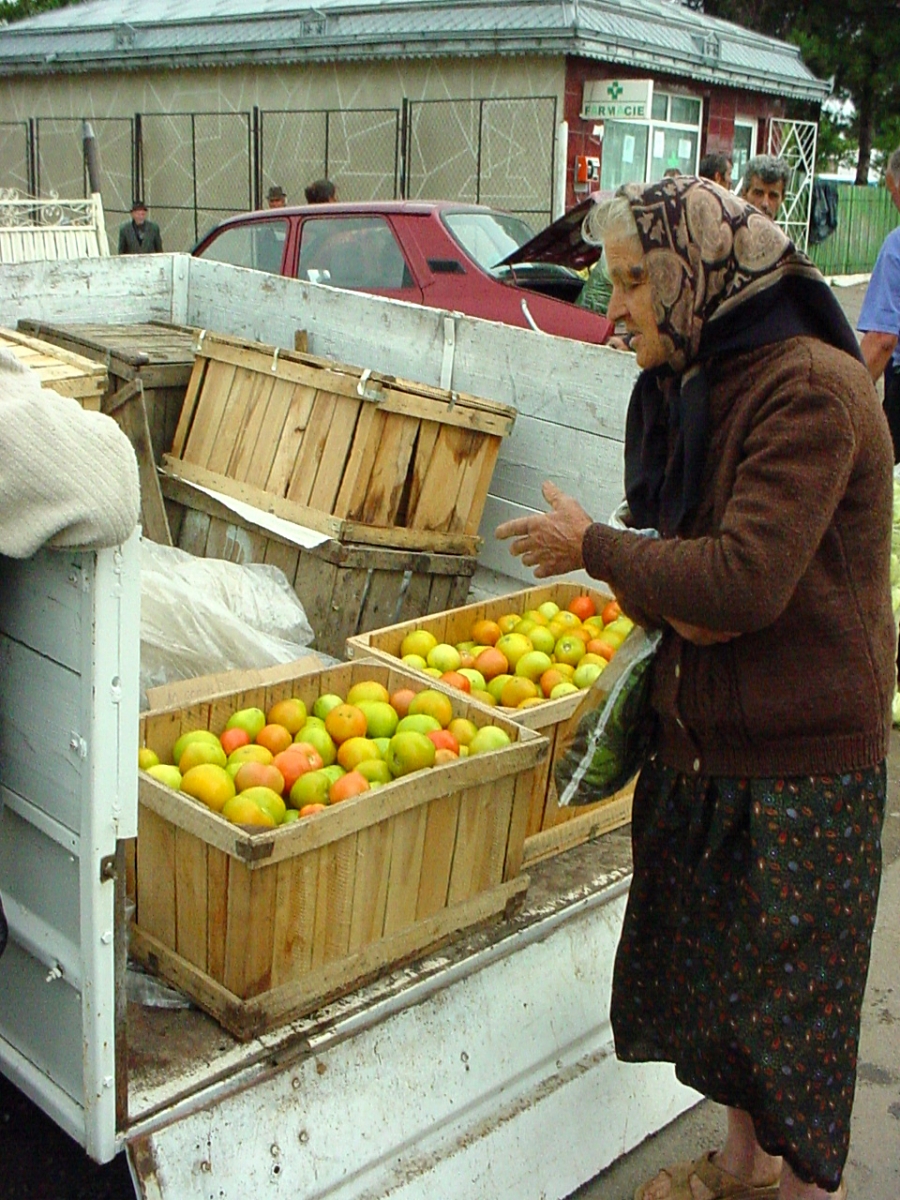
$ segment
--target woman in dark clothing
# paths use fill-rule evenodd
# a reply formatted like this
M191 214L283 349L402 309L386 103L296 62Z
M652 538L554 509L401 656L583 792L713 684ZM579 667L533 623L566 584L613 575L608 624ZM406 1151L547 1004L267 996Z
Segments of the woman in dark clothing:
M889 579L892 453L888 430L850 328L821 276L769 219L704 181L681 177L649 186L631 185L587 216L584 235L604 243L614 288L608 316L625 320L642 373L631 397L626 426L626 495L634 526L660 530L653 540L594 523L575 501L545 484L550 513L510 521L496 531L540 578L583 567L612 586L624 610L643 624L664 629L653 673L654 739L635 791L632 832L635 872L614 972L612 1020L619 1058L673 1061L680 1079L728 1107L728 1134L722 1150L666 1169L638 1190L639 1200L707 1200L718 1196L816 1200L843 1194L862 1000L880 879L886 757L895 666Z

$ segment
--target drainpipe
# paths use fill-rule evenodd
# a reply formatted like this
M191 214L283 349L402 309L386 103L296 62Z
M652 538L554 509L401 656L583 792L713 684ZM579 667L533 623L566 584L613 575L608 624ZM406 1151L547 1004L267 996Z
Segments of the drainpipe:
M557 126L554 160L553 194L551 220L556 220L566 212L566 189L568 173L568 124L565 120Z

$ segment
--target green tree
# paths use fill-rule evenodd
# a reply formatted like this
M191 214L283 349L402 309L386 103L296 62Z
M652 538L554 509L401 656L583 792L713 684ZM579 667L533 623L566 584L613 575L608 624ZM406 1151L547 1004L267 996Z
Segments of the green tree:
M66 7L75 0L0 0L0 18L10 23L48 11Z
M813 0L686 0L688 6L754 30L789 40L800 48L804 61L820 78L833 78L835 97L852 101L855 112L846 130L828 126L829 117L825 117L826 144L831 142L835 134L858 144L856 183L866 184L874 150L883 156L896 147L900 124L900 72L896 69L900 56L900 5L873 5L870 0L844 0L840 6L824 5Z

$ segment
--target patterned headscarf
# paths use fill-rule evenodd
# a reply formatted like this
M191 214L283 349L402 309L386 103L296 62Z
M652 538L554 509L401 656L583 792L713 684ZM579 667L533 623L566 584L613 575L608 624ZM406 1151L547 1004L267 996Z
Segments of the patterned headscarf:
M680 175L651 185L627 184L618 192L628 200L637 226L660 335L669 355L666 367L642 372L632 393L626 425L626 495L636 524L674 534L697 505L708 440L708 387L704 365L709 359L737 354L795 336L817 337L860 359L856 337L823 277L772 220L735 195L705 180ZM669 456L669 426L675 425L675 450ZM585 220L584 236L594 241L590 224L594 211Z

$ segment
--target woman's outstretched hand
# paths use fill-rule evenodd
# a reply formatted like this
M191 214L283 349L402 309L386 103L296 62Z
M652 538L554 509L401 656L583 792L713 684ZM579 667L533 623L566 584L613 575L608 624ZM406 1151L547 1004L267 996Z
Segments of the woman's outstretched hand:
M592 519L573 498L566 495L552 481L543 483L542 493L550 508L549 512L514 519L498 526L494 535L500 540L512 539L509 552L521 558L524 565L533 567L536 578L544 578L564 574L583 567L582 543L585 532L593 523Z

